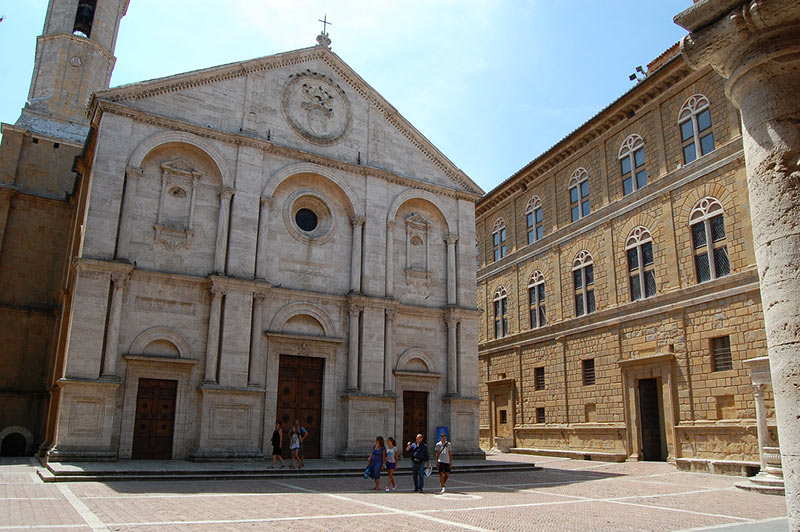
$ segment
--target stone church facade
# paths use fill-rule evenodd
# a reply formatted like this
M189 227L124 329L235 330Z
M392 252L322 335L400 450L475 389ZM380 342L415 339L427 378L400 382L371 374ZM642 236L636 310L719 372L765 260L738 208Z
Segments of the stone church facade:
M446 426L464 454L478 454L477 314L474 308L474 207L483 192L332 51L326 35L319 36L317 46L261 58L94 92L87 105L89 132L75 168L80 177L75 195L76 222L71 225L61 313L55 344L50 405L43 440L49 460L146 458L206 460L261 457L270 453L270 437L276 419L286 427L298 418L309 430L306 457L362 456L377 434L405 440L422 431L430 441L437 426ZM52 0L48 20L56 15L51 6L63 4L66 17L77 2ZM98 19L101 28L117 27L118 18ZM95 14L102 17L110 3L97 0Z
M476 206L478 306L480 310L481 442L486 449L497 445L527 452L606 460L668 460L683 468L732 472L757 471L760 462L755 392L762 398L769 427L762 444L777 446L771 390L752 385L749 360L766 356L766 340L753 244L739 114L724 94L724 80L709 68L693 71L684 62L676 46L649 65L647 75L635 87L489 193Z

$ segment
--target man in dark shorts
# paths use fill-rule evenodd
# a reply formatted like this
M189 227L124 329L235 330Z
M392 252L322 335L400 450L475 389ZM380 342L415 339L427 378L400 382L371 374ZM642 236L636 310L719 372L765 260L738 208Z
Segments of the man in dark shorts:
M453 459L452 454L452 448L451 444L447 439L446 433L442 432L440 436L440 441L436 443L435 449L437 465L439 473L440 481L442 487L440 493L445 493L446 489L445 486L449 476L452 466Z

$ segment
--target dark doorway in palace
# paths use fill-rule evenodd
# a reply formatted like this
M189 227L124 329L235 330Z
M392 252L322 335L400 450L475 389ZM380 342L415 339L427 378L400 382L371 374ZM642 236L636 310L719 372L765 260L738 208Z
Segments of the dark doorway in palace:
M177 388L177 380L147 379L139 378L132 449L132 459L152 459L167 460L172 458L172 449Z
M432 452L431 443L427 441L427 405L428 393L416 391L403 391L403 439L401 445L403 449L404 456L408 457L411 454L404 449L407 442L414 442L417 434L423 434L429 447L429 452Z
M642 448L642 459L648 461L664 461L662 450L663 446L660 415L660 387L657 378L648 378L638 380L638 389L640 413Z
M283 444L284 456L289 458L289 431L297 418L305 428L309 434L303 444L304 458L320 458L322 394L324 367L324 358L281 355L279 365L277 409L277 418L281 422L284 433Z
M7 457L21 457L26 455L27 440L22 434L16 432L7 435L2 441L0 445L0 456Z

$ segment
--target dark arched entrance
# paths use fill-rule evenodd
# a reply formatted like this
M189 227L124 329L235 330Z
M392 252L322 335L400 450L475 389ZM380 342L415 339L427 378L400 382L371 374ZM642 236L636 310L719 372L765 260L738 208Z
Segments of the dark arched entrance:
M26 455L27 440L21 433L11 433L4 438L0 447L0 456L7 457L21 457Z

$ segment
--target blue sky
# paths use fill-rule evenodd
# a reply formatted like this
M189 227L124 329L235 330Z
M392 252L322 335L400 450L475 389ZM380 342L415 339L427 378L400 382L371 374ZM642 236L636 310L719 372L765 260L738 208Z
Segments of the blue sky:
M128 14L123 18L116 50L117 62L111 86L312 46L323 24L316 21L327 13L333 50L369 83L461 169L487 191L532 160L634 85L628 78L637 65L645 65L686 34L671 18L692 4L689 0L410 0L387 2L379 0L294 1L272 0L131 0ZM42 31L47 0L0 0L0 48L4 55L0 99L0 121L14 124L27 97L37 37Z

